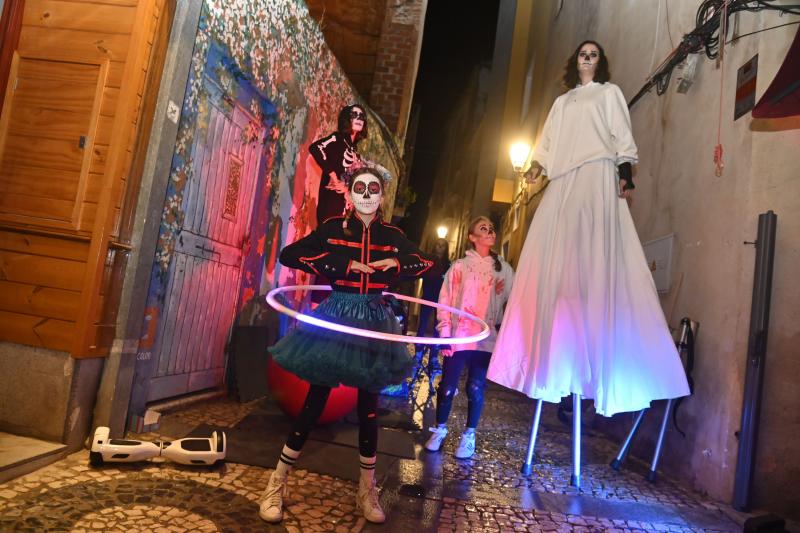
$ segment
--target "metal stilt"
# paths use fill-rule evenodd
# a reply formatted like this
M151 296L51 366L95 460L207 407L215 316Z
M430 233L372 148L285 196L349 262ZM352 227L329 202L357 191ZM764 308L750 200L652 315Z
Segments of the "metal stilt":
M685 361L685 368L690 389L693 390L693 381L691 377L691 371L694 364L694 344L699 324L690 320L687 316L681 320L681 328L679 339L676 344L679 352ZM663 447L666 430L670 414L677 409L683 397L676 399L668 399L662 419L652 461L646 479L651 482L655 482L657 478L657 469ZM629 450L633 438L641 425L644 414L648 409L643 409L638 414L633 426L615 459L611 461L610 466L618 471ZM678 426L675 420L676 429L685 436Z
M651 482L655 482L657 475L657 468L661 452L666 429L670 413L672 409L673 399L669 399L666 405L660 428L653 459L651 463L650 470L647 475L647 480Z
M537 438L540 421L543 400L537 399L530 435L528 447L525 461L522 466L521 471L522 474L527 475L531 474L532 469L534 450Z
M609 464L613 469L618 471L628 452L632 441L642 422L644 414L647 409L642 409L638 414L634 423L619 452L614 460Z
M574 393L572 394L573 402L573 448L572 452L573 458L573 472L571 478L570 485L580 489L580 484L581 468L580 464L581 446L581 395Z

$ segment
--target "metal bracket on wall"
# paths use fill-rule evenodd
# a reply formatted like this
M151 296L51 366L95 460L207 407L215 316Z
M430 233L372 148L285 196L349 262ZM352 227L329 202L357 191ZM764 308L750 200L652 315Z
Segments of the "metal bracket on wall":
M128 252L132 251L132 246L129 244L116 241L109 242L109 248L110 248L116 251L121 251Z

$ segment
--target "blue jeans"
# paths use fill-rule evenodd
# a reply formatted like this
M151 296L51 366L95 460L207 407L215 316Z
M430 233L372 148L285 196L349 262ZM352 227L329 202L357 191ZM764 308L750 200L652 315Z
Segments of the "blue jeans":
M445 424L451 411L453 398L464 366L468 368L466 391L468 398L468 409L467 428L476 428L480 417L484 401L484 393L486 385L486 376L491 356L491 352L472 350L454 352L452 356L444 358L443 373L437 392L437 409L436 416L437 424Z

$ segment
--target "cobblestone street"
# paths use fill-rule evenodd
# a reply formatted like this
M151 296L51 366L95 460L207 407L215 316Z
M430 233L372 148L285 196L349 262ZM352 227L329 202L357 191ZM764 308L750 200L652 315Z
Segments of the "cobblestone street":
M605 531L667 531L690 532L739 531L744 517L723 504L705 499L663 475L653 484L645 480L646 466L630 457L619 473L607 466L618 445L587 429L583 442L583 477L581 490L570 487L570 429L556 418L556 405L545 405L533 473L528 477L519 473L528 435L533 402L515 393L490 386L478 433L476 455L467 461L452 457L466 410L466 394L457 395L449 433L441 452L429 453L422 447L427 431L413 431L417 460L397 459L380 482L382 501L389 519L385 525L367 524L354 507L356 483L303 470L302 457L290 478L290 494L283 523L273 527L259 520L257 502L272 470L231 463L216 467L188 467L157 459L149 462L106 465L97 469L88 466L88 451L81 451L43 469L0 486L0 531L289 531L547 531L570 532ZM241 404L223 397L173 411L162 417L161 434L128 435L137 439L179 438L201 423L232 427L259 403ZM433 416L428 408L424 422Z

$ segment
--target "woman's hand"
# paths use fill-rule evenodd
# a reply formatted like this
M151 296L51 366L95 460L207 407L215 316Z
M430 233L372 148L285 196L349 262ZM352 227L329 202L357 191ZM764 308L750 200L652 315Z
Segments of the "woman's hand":
M495 293L498 295L502 294L503 290L504 290L505 280L503 279L496 279L495 284Z
M346 196L348 196L349 191L347 186L344 181L340 180L334 172L329 172L329 182L327 186L326 184L326 189L335 191Z
M530 168L525 172L524 176L526 183L534 185L538 182L542 172L543 168L537 161L533 161Z
M440 345L439 353L443 355L445 357L451 357L453 354L452 346L448 344L449 345Z
M349 264L349 270L352 272L360 272L368 274L371 274L375 272L375 269L370 266L354 260Z
M623 179L619 179L619 198L622 198L626 200L629 206L633 203L633 189L625 189L626 184L627 186L627 181Z
M399 268L399 261L395 258L386 258L377 261L369 262L368 266L378 270L385 271L394 268Z

